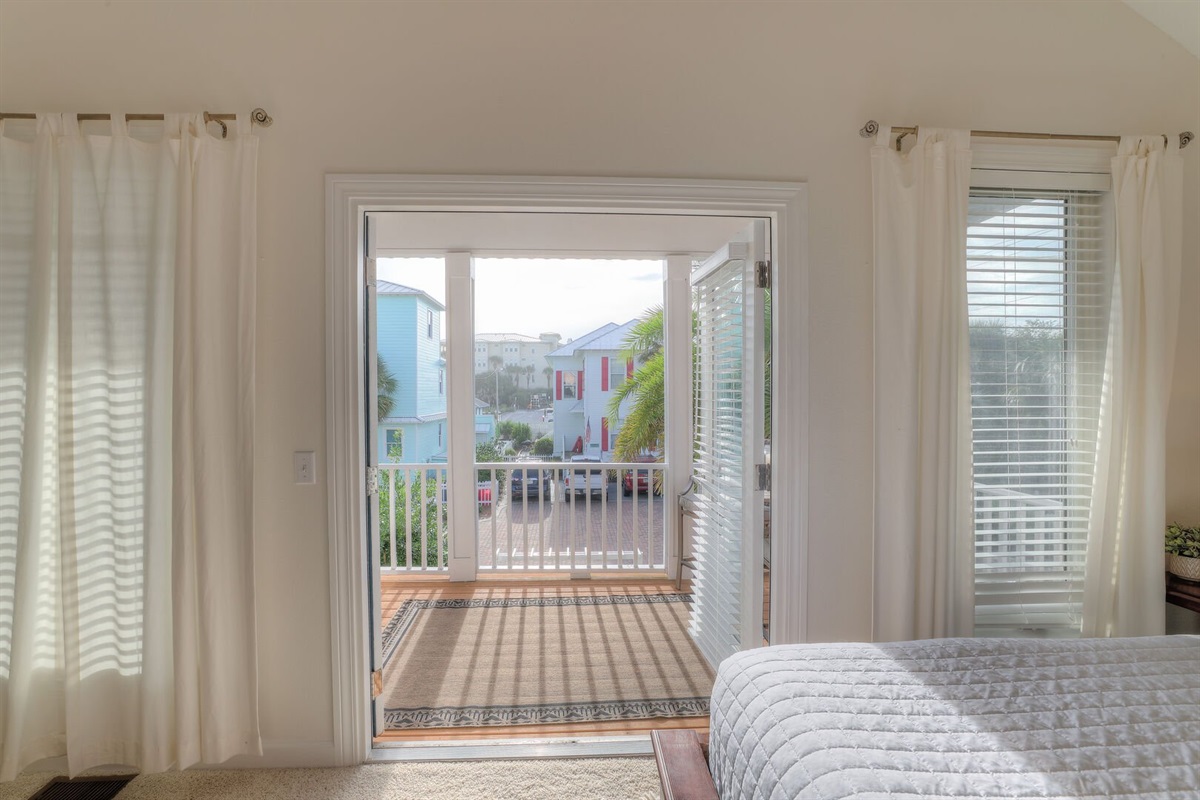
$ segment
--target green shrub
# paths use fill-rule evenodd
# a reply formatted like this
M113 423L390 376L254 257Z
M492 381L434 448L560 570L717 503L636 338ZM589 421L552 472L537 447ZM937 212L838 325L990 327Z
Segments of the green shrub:
M407 514L412 538L412 565L431 567L446 566L438 561L438 535L443 537L443 556L447 552L445 538L439 531L439 504L441 509L440 529L446 531L445 504L437 502L441 483L436 470L424 473L407 470L380 470L379 507L378 525L380 544L380 566L391 566L391 553L390 506L394 496L396 502L395 525L397 549L396 566L406 566L408 545L405 522ZM422 506L425 514L425 536L419 536L422 526Z

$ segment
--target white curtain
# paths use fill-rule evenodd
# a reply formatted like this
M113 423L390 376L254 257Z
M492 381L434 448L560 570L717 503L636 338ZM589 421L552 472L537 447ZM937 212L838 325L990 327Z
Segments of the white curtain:
M1088 636L1129 636L1164 633L1164 587L1165 467L1166 423L1180 301L1182 208L1182 168L1179 153L1167 149L1161 136L1122 137L1112 168L1116 237L1116 259L1086 563L1083 604L1083 635Z
M973 630L971 436L965 253L970 164L969 132L921 128L913 148L905 155L893 149L891 129L883 128L872 153L875 271L875 454L874 639L884 641L970 635Z
M101 763L127 764L148 772L221 761L239 753L259 753L251 524L256 144L247 119L239 119L226 142L207 133L202 115L171 115L151 132L131 134L123 114L113 113L112 123L79 123L74 115L40 114L33 131L0 128L0 782L44 757L66 755L71 774Z

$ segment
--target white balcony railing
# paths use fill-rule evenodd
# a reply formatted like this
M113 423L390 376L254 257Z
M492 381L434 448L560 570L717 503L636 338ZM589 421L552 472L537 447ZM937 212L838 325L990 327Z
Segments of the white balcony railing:
M389 464L379 466L379 505L380 566L383 573L445 572L447 568L448 505L446 488L447 464Z
M975 483L975 629L977 635L1026 635L1029 630L1078 633L1086 536L1086 499L1040 496L1015 490Z
M1071 516L1062 500L1005 488L986 485L978 482L974 484L976 569L985 572L1053 571L1062 569L1071 532Z
M657 463L527 463L479 463L482 490L498 500L491 515L479 521L479 571L605 571L662 570L664 566L664 535L667 510L658 489L665 484L665 466Z
M479 571L662 571L665 563L664 541L667 509L658 489L665 484L665 466L658 463L498 462L476 464L476 526ZM380 533L381 569L384 574L446 572L449 524L446 464L380 465Z

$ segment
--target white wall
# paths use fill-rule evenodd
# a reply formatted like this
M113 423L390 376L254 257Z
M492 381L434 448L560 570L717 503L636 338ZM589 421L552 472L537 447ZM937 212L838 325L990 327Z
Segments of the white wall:
M264 737L301 746L331 739L326 506L321 489L290 484L290 452L324 447L323 176L329 172L379 172L639 176L808 181L811 193L812 395L811 574L809 629L814 639L861 639L870 635L872 311L869 146L856 132L867 118L899 124L1094 133L1200 131L1200 61L1121 3L600 2L596 3L111 2L39 3L0 2L0 104L3 110L270 110L277 123L261 133L256 540ZM1200 151L1196 143L1187 152L1184 310L1171 421L1169 512L1178 520L1200 521Z

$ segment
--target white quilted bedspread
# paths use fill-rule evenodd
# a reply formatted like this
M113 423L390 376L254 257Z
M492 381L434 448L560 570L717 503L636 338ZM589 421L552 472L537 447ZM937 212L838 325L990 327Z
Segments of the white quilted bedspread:
M1166 636L1134 639L1089 640L955 639L897 643L777 646L737 654L720 664L712 696L710 766L722 800L882 798L1079 798L1200 799L1200 637Z

